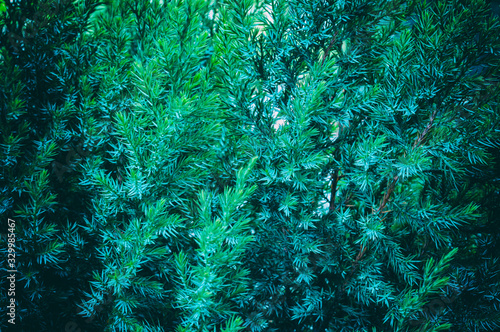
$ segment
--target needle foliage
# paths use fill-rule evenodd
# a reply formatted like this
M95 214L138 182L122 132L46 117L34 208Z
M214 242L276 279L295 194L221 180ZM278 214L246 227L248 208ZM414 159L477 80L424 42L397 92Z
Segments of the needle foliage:
M494 331L500 328L500 267L499 263L500 163L500 23L485 0L388 1L232 0L108 0L0 1L0 209L2 216L1 268L7 272L7 218L16 220L16 327L18 331L227 331ZM8 279L1 278L1 317L6 317ZM0 329L14 328L3 318Z

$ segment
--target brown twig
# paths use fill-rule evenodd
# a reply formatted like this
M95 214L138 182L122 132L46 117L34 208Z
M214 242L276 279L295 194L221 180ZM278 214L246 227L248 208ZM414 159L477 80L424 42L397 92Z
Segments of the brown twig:
M359 263L367 251L368 245L361 244L357 255L351 266L351 270L342 287L342 290L344 290L348 280L352 277L359 267ZM384 196L380 206L377 210L372 212L373 215L380 212L385 213L383 210L386 206L391 196L394 191L396 183L399 179L399 176L395 176L391 182L388 185L387 191Z
M331 189L331 195L330 200L329 211L333 211L335 208L335 203L337 188L337 186L339 178L338 174L339 172L337 168L332 176Z
M367 248L367 246L363 246L363 244L360 244L360 248L356 257L355 262L354 260L351 266L351 271L350 271L348 276L345 280L341 288L342 292L345 291L345 287L349 279L351 279L354 274L357 270L359 265L359 262L363 257L366 252Z
M371 214L383 213L387 213L387 211L383 211L387 204L394 191L396 185L399 179L399 175L395 175L393 179L388 181L388 185L387 190L378 209ZM352 277L357 270L360 262L367 250L367 245L360 244L360 248L356 257L351 266L351 270L348 276L344 282L341 288L343 292L347 283ZM413 148L420 146L425 139L427 135L432 127L437 113L436 109L431 115L429 122L423 132L418 136L413 145ZM333 197L333 189L334 185L332 181L332 199Z
M429 122L424 130L415 141L413 145L413 148L415 148L421 145L426 136L431 128L432 128L435 117L437 113L437 110L434 110L434 111L431 115Z
M323 56L322 62L322 66L324 64L325 60L329 53L334 43L335 42L339 31L336 31L336 32L329 45Z
M364 255L367 249L367 247L362 245L361 243L360 245L360 249L357 256L356 257L355 263L358 264L358 263Z
M387 204L395 188L395 186L399 178L399 176L395 176L392 181L388 184L388 187L386 192L384 196L381 204L379 208L375 213L377 213L383 210Z

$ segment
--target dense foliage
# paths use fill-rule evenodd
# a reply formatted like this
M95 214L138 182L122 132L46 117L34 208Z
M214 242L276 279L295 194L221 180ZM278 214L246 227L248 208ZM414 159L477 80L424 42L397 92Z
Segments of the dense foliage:
M7 271L7 219L16 220L16 326L7 322L8 279L1 278L1 329L24 331L488 331L500 329L500 266L499 261L500 163L500 25L487 2L476 0L394 1L216 0L109 0L21 0L0 2L0 209L2 217L1 269Z

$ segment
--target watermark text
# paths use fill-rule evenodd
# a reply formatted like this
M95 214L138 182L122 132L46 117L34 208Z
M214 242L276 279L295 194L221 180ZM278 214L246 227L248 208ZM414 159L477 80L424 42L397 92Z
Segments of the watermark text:
M7 309L8 323L15 324L16 312L16 303L15 299L16 285L16 275L17 271L16 264L16 245L15 224L15 220L8 218L8 236L7 242L8 248L8 257L7 261L8 267L7 271L8 273L7 280L8 278L8 292L7 294L9 299Z

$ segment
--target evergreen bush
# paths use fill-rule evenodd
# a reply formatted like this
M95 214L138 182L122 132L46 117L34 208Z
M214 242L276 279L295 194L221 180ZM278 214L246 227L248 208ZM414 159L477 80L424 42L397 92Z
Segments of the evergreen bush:
M494 331L500 328L499 202L500 122L499 101L500 24L487 2L480 0L391 1L269 0L122 0L21 0L0 2L0 161L0 181L2 225L1 269L8 272L8 220L15 220L16 324L8 323L9 279L1 277L1 328L19 331L439 331Z

